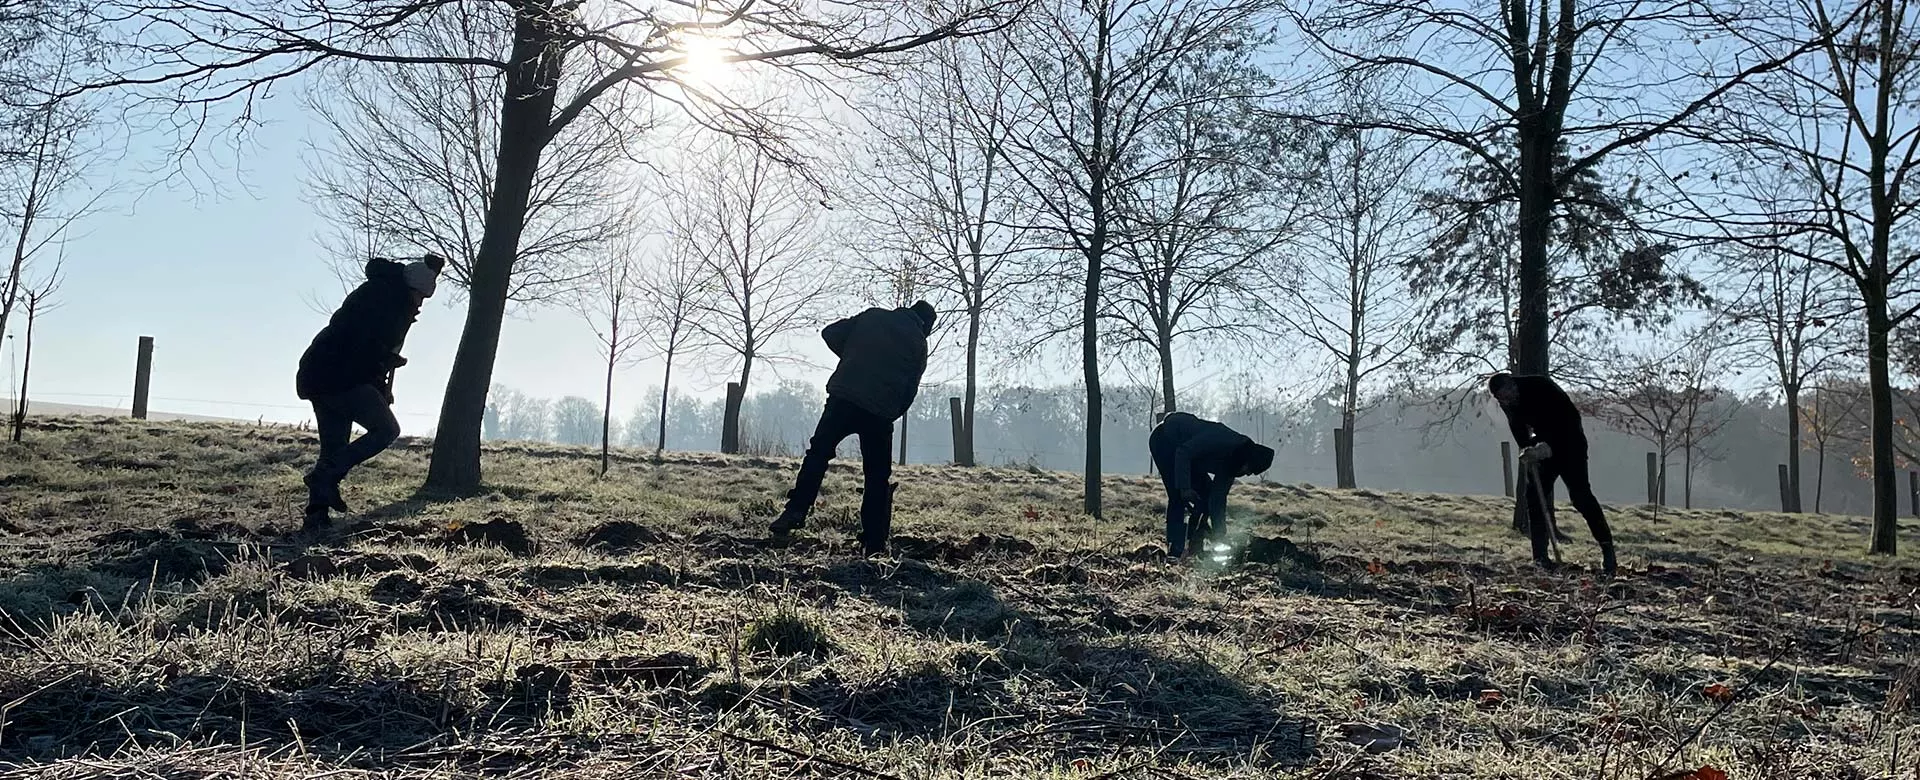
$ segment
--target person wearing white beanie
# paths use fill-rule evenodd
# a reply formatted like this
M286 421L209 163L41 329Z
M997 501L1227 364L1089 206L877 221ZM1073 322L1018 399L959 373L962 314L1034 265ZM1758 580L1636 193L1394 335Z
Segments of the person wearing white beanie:
M368 261L365 280L349 294L301 357L296 382L297 396L312 403L320 446L319 458L304 478L309 493L304 526L311 531L330 524L329 511L349 512L338 487L350 470L388 448L401 433L391 409L393 371L408 361L398 353L424 301L434 293L445 260L431 253L417 260L405 263L379 258ZM360 438L347 441L356 422L366 431Z

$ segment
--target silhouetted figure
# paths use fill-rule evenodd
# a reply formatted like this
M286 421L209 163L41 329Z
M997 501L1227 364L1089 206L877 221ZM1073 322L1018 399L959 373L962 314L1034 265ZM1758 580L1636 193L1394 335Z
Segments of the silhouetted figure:
M302 356L297 377L298 396L312 403L320 445L319 459L304 478L309 494L304 523L309 530L326 526L329 509L350 512L339 491L340 482L355 467L382 452L396 440L401 430L391 410L393 371L408 361L398 353L424 301L432 295L445 260L431 254L409 264L375 257L366 266L366 280L348 295ZM355 423L367 431L359 438L348 441Z
M1218 422L1203 420L1184 411L1169 413L1149 436L1149 449L1156 468L1160 471L1167 495L1166 532L1169 555L1180 559L1187 556L1189 511L1196 525L1203 515L1208 521L1207 538L1220 539L1225 533L1227 495L1235 478L1262 473L1271 466L1275 451Z
M1566 393L1549 376L1515 375L1503 372L1490 377L1489 388L1508 419L1514 441L1522 449L1520 459L1538 475L1537 489L1548 514L1543 518L1534 510L1530 531L1533 557L1540 566L1551 568L1553 564L1547 553L1552 526L1554 480L1565 482L1573 506L1581 513L1603 554L1603 572L1610 577L1616 570L1615 548L1603 510L1590 485L1587 441L1583 430L1580 412ZM1520 500L1532 500L1526 494Z
M893 422L905 414L917 394L927 363L928 339L936 318L932 305L920 300L910 307L890 310L876 307L829 325L822 332L823 339L840 360L827 385L828 399L783 512L770 528L776 536L804 527L805 519L817 498L827 467L839 444L849 435L859 436L864 478L860 540L866 554L884 553L890 534L892 504L891 445Z

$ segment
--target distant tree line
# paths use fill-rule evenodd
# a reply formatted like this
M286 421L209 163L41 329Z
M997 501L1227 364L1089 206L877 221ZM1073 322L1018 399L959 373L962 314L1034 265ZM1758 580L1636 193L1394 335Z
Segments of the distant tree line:
M1363 489L1497 495L1502 489L1498 444L1507 433L1496 409L1475 398L1392 396L1368 399L1369 415L1356 431L1356 471ZM1716 390L1702 403L1723 425L1699 443L1692 474L1692 506L1763 510L1780 509L1777 447L1783 410L1776 401ZM981 387L975 443L980 464L1072 471L1081 463L1079 387ZM1332 486L1337 474L1332 430L1343 423L1339 395L1301 403L1247 395L1225 397L1194 392L1187 404L1195 413L1220 419L1277 449L1267 480ZM1821 415L1856 406L1862 387L1812 391L1802 465L1809 481L1806 511L1859 514L1870 508L1863 420L1849 411L1829 423ZM599 445L601 408L586 397L534 398L503 386L492 392L485 433L489 440L539 441L585 447ZM824 397L818 385L789 381L748 397L742 412L744 449L753 455L799 456ZM1594 485L1604 501L1621 505L1646 503L1646 453L1659 451L1653 438L1596 424L1591 427ZM1107 451L1102 454L1107 474L1147 474L1150 467L1144 441L1151 428L1154 396L1149 385L1112 386ZM928 387L903 423L908 435L907 461L916 464L950 464L954 453L947 398L961 392L958 385ZM670 450L718 452L723 401L677 394L667 405ZM659 389L651 389L646 400L625 415L615 414L615 446L651 452L658 430ZM1687 477L1677 461L1666 472L1671 495L1678 496Z

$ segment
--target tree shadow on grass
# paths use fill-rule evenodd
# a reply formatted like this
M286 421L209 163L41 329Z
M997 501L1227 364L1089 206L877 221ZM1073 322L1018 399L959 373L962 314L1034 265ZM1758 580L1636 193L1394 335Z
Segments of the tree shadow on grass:
M852 680L829 671L810 680L794 695L841 723L877 740L900 734L976 746L983 756L1043 753L1056 763L1109 756L1123 748L1159 751L1164 759L1296 765L1312 757L1313 724L1287 717L1281 697L1230 677L1202 658L1168 655L1152 642L1133 641L1152 632L1039 615L1008 603L993 585L920 562L859 562L831 566L826 577L857 597L902 610L909 628L926 636L967 643L951 664L922 663L876 679ZM1106 603L1105 613L1115 609L1103 595L1088 603Z
M177 675L164 668L123 680L107 680L96 670L66 672L48 666L35 677L0 678L0 696L11 702L0 725L0 761L39 762L110 753L131 746L210 742L301 749L363 765L405 759L408 754L470 738L475 733L510 733L530 730L554 705L551 691L526 678L483 684L481 696L414 679L352 679L325 664L298 670L277 679L246 679L230 676Z

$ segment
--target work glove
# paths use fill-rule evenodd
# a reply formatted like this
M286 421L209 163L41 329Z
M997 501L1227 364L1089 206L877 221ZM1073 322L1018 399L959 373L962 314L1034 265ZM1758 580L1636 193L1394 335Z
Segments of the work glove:
M1552 451L1550 447L1547 443L1542 442L1531 446L1522 451L1522 460L1531 463L1536 463L1543 460L1549 459L1552 455Z
M1190 488L1181 491L1181 499L1184 504L1190 507L1197 507L1201 504L1202 498L1198 492Z

